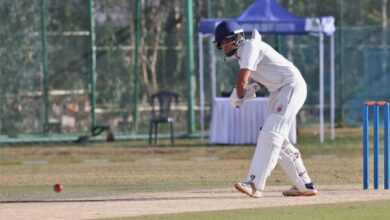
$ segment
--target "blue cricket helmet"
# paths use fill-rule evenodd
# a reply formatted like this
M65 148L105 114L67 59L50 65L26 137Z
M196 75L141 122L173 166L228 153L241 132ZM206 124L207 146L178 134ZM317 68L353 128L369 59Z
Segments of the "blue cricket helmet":
M225 20L218 24L215 30L214 38L215 36L214 43L219 43L219 42L225 39L233 38L236 34L243 33L244 31L242 27L236 22L232 20Z
M238 47L245 41L243 28L236 22L232 20L225 20L218 24L215 30L215 36L214 43L216 43L217 50L218 49L222 49L221 44L221 40L232 39L234 42L235 46L232 50L228 51L224 51L224 53L225 57L229 57L233 56L236 52Z

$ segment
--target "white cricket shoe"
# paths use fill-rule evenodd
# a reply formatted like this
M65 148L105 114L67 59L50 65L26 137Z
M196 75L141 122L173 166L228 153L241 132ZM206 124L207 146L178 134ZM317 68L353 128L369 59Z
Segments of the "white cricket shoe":
M240 182L235 184L235 188L239 191L251 197L256 198L262 197L262 193L255 188L253 182L249 182L251 181L247 182Z
M283 191L283 195L286 196L314 196L318 194L318 192L314 184L315 183L307 183L309 184L305 184L306 189L304 191L300 191L296 186L294 186L291 188L287 190Z

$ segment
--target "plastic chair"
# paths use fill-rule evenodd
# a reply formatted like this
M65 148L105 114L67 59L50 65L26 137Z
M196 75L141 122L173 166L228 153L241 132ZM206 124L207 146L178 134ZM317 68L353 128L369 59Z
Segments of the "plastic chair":
M161 91L152 95L151 98L150 103L152 107L152 114L150 122L149 135L149 142L151 145L152 141L153 131L154 128L154 143L157 144L158 138L158 124L161 123L170 123L171 143L174 144L174 132L173 125L175 120L170 114L171 107L172 101L174 101L178 104L178 95L175 93L168 91ZM157 110L156 107L158 103L159 108Z

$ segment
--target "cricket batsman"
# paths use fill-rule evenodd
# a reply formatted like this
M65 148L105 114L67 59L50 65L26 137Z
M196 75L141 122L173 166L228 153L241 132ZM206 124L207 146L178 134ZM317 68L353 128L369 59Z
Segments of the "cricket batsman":
M231 20L227 20L220 23L215 30L215 42L218 49L222 50L225 60L237 60L240 67L236 80L235 88L232 93L230 98L230 102L234 107L238 108L243 104L246 99L254 97L260 86L265 86L270 92L267 117L258 137L257 144L246 180L235 184L235 188L239 191L251 197L256 198L261 197L265 187L266 180L270 175L278 162L294 185L290 189L283 191L283 196L313 196L318 193L316 187L312 181L305 167L299 150L289 142L288 137L292 122L305 101L307 94L307 86L299 70L290 61L285 58L266 43L262 41L261 36L257 30L252 30L252 34L251 39L244 39L244 29L236 22ZM248 85L250 79L256 82Z

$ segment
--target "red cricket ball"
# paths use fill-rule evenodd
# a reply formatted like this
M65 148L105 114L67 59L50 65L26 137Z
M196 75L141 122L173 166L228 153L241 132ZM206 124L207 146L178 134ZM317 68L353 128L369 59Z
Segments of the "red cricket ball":
M58 183L54 185L53 188L55 192L59 193L63 190L64 186L62 184Z

